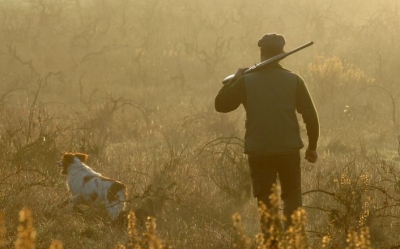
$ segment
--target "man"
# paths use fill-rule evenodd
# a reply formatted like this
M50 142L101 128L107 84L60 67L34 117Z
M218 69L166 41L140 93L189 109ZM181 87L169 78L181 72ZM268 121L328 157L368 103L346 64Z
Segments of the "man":
M233 79L223 86L217 95L215 101L215 110L224 113L236 110L242 103L246 111L245 152L248 156L254 196L269 208L269 198L272 186L276 183L278 175L281 187L281 196L284 206L284 214L287 221L283 224L286 230L291 223L290 215L297 209L302 206L301 186L300 151L304 146L300 134L299 124L296 115L296 111L301 114L307 130L308 144L305 154L305 159L314 164L319 156L316 151L319 134L319 120L312 100L303 79L298 75L282 67L278 61L250 73L242 74L247 68L238 69ZM283 52L285 39L282 35L274 34L266 34L258 42L261 54L261 62Z

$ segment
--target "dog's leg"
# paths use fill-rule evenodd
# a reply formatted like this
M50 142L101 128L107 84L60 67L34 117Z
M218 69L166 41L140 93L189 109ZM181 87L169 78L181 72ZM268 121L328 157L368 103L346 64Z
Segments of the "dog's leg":
M112 219L113 220L115 221L123 210L125 209L126 193L126 188L123 184L118 182L114 182L111 186L108 193L107 192L107 197L105 201L105 205L108 212Z
M84 201L84 200L81 195L78 194L78 195L73 196L71 199L70 203L72 203L73 212L74 211L78 213L83 214L84 212L80 207L79 209L78 205L83 203Z
M117 218L111 222L112 225L116 225L121 227L125 227L125 229L128 225L128 212L124 210L119 213Z
M116 220L119 216L120 214L124 209L125 204L123 202L119 201L114 201L112 202L106 202L106 208L108 212L112 219L112 220Z
M111 201L110 200L106 200L105 204L106 206L106 208L113 221L117 220L120 215L125 209L126 193L124 188L117 193L116 194L115 199Z

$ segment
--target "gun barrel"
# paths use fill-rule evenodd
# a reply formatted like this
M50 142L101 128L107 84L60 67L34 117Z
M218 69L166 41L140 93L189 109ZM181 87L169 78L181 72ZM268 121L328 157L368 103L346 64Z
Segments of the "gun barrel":
M288 52L286 52L279 54L253 66L246 70L244 73L245 74L249 73L261 67L263 67L273 62L281 60L292 54L301 50L314 44L313 41L311 41L299 47ZM228 76L221 82L224 84L228 83L230 80L234 78L234 74Z

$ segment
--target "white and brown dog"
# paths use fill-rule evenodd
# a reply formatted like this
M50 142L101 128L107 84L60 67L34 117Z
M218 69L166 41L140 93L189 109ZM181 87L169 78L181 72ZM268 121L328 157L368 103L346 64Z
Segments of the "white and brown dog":
M86 164L88 157L88 155L81 153L65 153L57 164L59 166L63 168L61 174L66 175L67 181L67 186L73 197L68 202L72 203L73 209L78 209L78 205L83 204L91 206L97 206L104 205L113 220L117 220L124 210L125 209L126 193L126 186L122 183L118 181L105 177L94 171L88 166Z

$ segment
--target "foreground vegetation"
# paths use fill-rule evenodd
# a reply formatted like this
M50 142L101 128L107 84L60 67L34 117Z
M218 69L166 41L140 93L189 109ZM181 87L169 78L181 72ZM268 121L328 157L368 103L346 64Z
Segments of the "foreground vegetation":
M309 245L305 228L307 221L305 211L301 208L292 215L293 224L286 232L282 232L279 222L286 217L281 217L277 211L279 210L279 200L277 187L271 197L271 203L274 204L272 210L266 210L264 205L260 210L260 217L273 225L269 229L267 238L261 232L255 236L254 241L246 235L243 229L243 225L239 214L234 214L233 219L233 227L234 231L233 240L231 246L238 249L253 248L265 249L270 248L282 249L293 248L304 249L309 248ZM161 240L157 235L155 218L147 217L146 224L146 232L140 235L137 228L137 219L134 212L130 211L127 217L127 240L126 244L117 244L115 248L118 249L173 248ZM31 248L35 248L36 235L36 231L33 225L33 220L32 215L29 209L25 208L19 212L20 224L18 228L18 235L15 244L15 248L20 249ZM369 230L367 227L363 227L359 233L353 230L348 232L346 241L348 245L346 249L360 248L367 249L371 248ZM3 216L0 216L0 245L3 245L3 241L5 232ZM52 239L49 249L62 249L63 245L61 241ZM322 248L326 248L330 243L330 236L325 236L322 241Z
M365 1L257 1L250 3L240 0L211 4L199 0L183 1L130 1L30 0L12 1L0 0L0 158L0 201L2 248L14 248L21 239L17 226L35 234L36 248L96 248L132 247L131 239L154 232L165 247L176 248L262 248L259 233L257 204L252 196L246 158L243 154L244 110L229 114L219 114L214 111L213 100L223 78L236 71L236 67L252 65L258 61L256 42L264 33L275 32L285 34L288 50L313 39L315 45L284 60L284 66L302 75L314 99L321 120L320 158L316 165L302 161L304 210L298 213L299 226L292 233L294 241L308 240L295 248L398 248L400 244L400 128L398 118L399 75L400 55L394 42L400 39L400 14L397 2L388 0L377 3ZM59 206L69 195L55 162L67 151L88 153L88 164L96 170L125 183L129 190L128 210L135 214L135 228L112 226L104 210L88 209L81 215ZM280 237L282 247L293 240ZM147 216L157 220L157 229L153 220L146 226ZM25 221L20 225L19 211ZM27 227L33 219L36 225Z

